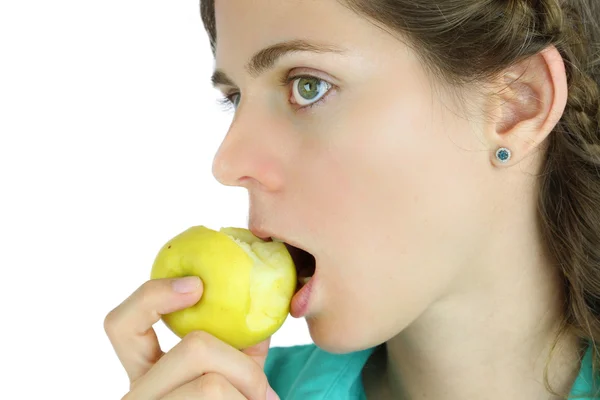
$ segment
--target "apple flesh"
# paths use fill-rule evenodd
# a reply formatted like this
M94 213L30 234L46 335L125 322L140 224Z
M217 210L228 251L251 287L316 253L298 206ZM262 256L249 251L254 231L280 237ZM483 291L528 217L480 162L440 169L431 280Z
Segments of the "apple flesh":
M223 228L217 231L201 226L195 226L179 234L165 244L158 253L152 266L151 279L172 278L188 276L199 276L203 283L204 291L199 302L190 307L162 316L162 320L168 328L181 338L192 331L203 330L239 349L250 347L268 338L282 326L290 310L290 303L295 291L297 282L296 270L293 260L283 242L266 242L252 234L249 230L240 228Z

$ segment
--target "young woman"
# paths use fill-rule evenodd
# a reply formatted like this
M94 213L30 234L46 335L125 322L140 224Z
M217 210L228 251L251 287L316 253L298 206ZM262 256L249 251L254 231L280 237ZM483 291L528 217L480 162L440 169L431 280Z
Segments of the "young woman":
M233 122L214 160L214 175L223 184L247 188L250 198L250 227L257 236L279 238L315 256L314 276L292 304L292 316L306 318L314 345L269 349L269 341L239 352L206 333L194 332L164 355L151 328L161 315L193 304L202 296L201 282L150 280L107 316L105 327L132 384L126 399L351 399L487 399L510 400L556 399L571 395L594 397L600 323L600 174L599 83L600 1L591 0L201 0L201 10L217 62L213 82L235 108Z

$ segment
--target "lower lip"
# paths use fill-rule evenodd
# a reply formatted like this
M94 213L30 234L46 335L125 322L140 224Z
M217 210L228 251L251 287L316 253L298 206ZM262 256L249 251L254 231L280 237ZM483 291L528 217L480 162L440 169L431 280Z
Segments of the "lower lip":
M291 316L295 318L301 318L305 316L308 311L309 301L313 286L316 278L315 274L293 297L291 302L290 311Z

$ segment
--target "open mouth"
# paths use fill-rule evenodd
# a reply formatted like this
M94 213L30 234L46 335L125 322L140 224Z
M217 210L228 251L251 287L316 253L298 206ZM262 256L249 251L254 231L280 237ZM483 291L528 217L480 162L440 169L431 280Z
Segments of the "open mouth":
M300 288L304 285L311 279L315 272L316 265L316 261L314 256L306 251L302 249L293 246L287 243L284 243L290 254L293 260L296 267L298 282L298 288Z

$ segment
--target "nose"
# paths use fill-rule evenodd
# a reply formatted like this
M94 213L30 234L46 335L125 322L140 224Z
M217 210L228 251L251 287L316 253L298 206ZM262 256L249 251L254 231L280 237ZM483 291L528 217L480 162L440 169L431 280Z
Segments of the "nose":
M282 159L282 153L278 148L278 141L273 133L276 129L273 123L269 123L267 118L259 116L256 114L236 115L229 129L214 158L212 166L212 172L217 181L226 186L239 186L249 189L259 187L264 190L273 191L279 190L283 184Z

